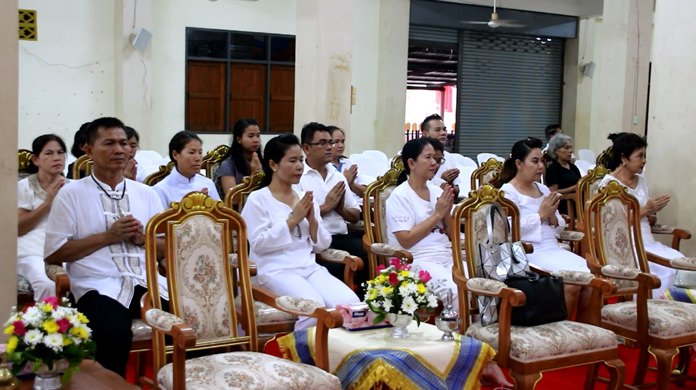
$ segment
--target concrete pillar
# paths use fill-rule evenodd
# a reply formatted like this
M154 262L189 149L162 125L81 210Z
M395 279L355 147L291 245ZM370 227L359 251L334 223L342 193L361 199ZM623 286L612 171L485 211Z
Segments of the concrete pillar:
M693 129L696 122L696 111L692 106L696 99L696 53L689 49L696 40L696 31L693 27L693 16L696 11L696 3L689 0L657 0L654 18L654 32L652 46L652 68L648 128L648 150L647 173L651 194L655 196L666 193L671 195L671 202L658 215L659 222L684 228L696 234L696 222L693 217L696 213L696 202L693 195L696 190L696 177L691 172L696 141L693 134ZM682 242L681 252L688 256L696 256L696 242L692 239Z
M16 151L18 128L18 0L8 0L0 2L0 64L0 130L4 139L0 146L0 180L7 184L0 193L0 203L5 206L0 209L0 218L4 221L0 230L0 261L3 272L0 273L0 319L4 320L9 317L10 310L16 303L16 272L17 250L17 200L15 183L17 179L17 167L18 163ZM0 340L5 341L8 337L3 334Z

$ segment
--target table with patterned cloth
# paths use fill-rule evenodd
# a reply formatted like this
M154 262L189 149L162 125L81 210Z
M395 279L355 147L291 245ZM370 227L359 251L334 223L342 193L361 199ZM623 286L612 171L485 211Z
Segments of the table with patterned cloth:
M493 357L495 353L492 347L475 339L455 334L455 341L447 342L439 340L443 333L433 325L422 323L419 328L414 321L408 328L411 335L408 339L395 339L390 336L391 328L355 331L349 331L341 328L329 330L329 361L330 371L339 377L344 389L369 389L377 385L387 386L394 389L478 389L480 376L484 367ZM281 352L285 358L314 365L314 327L278 338L277 342Z

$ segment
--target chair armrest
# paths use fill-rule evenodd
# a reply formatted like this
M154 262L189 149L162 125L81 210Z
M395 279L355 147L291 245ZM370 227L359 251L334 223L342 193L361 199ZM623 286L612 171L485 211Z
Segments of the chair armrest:
M670 265L674 268L684 270L696 271L696 258L692 257L682 257L680 258L676 258L669 261Z
M630 267L614 265L606 265L601 268L602 275L607 277L625 280L633 280L639 282L639 284L646 284L651 289L659 287L661 283L660 279L656 276L652 274L643 272L637 269Z
M45 270L46 274L50 280L54 281L56 288L56 296L61 298L67 296L70 290L70 281L69 276L63 266L55 264L49 264L45 263Z
M568 230L564 230L559 233L559 234L558 238L565 241L579 242L583 240L584 236L584 233L579 231Z
M334 263L344 264L344 283L353 290L354 286L354 273L364 268L364 263L359 257L351 255L350 253L346 251L329 248L317 254L321 260Z
M381 256L388 256L401 258L406 259L408 263L412 263L413 259L412 254L408 251L395 248L385 243L374 243L367 247L368 252Z
M180 318L172 314L159 309L152 309L144 310L143 306L143 321L154 329L152 331L159 331L172 337L173 355L172 359L173 367L173 384L181 384L185 383L185 371L186 349L196 346L196 335L192 328ZM141 300L141 307L148 300Z
M682 239L691 239L691 233L687 230L659 224L655 225L651 226L651 232L654 234L668 234L672 235L672 248L679 251L680 243Z
M522 246L526 254L532 253L534 252L534 248L532 243L528 242L521 242Z
M587 286L599 289L604 294L611 294L615 292L616 288L615 284L609 280L597 277L593 274L589 272L566 270L561 270L559 271L550 273L554 276L563 278L564 284L584 286Z

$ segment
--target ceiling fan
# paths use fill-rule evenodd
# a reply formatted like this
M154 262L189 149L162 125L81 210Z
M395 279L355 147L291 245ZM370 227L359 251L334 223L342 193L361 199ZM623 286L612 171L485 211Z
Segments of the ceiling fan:
M493 11L491 17L489 21L462 21L462 23L468 24L483 25L487 25L491 28L505 27L510 28L516 28L525 27L525 25L519 23L514 20L506 19L500 19L497 11L497 7L496 0L493 0Z

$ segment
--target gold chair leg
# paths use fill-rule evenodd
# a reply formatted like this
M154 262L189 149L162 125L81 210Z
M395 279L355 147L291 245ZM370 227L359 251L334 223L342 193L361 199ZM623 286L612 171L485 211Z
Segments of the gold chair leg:
M533 390L535 387L537 382L542 378L542 374L540 372L528 374L521 374L511 371L510 373L515 383L515 388L518 390Z

